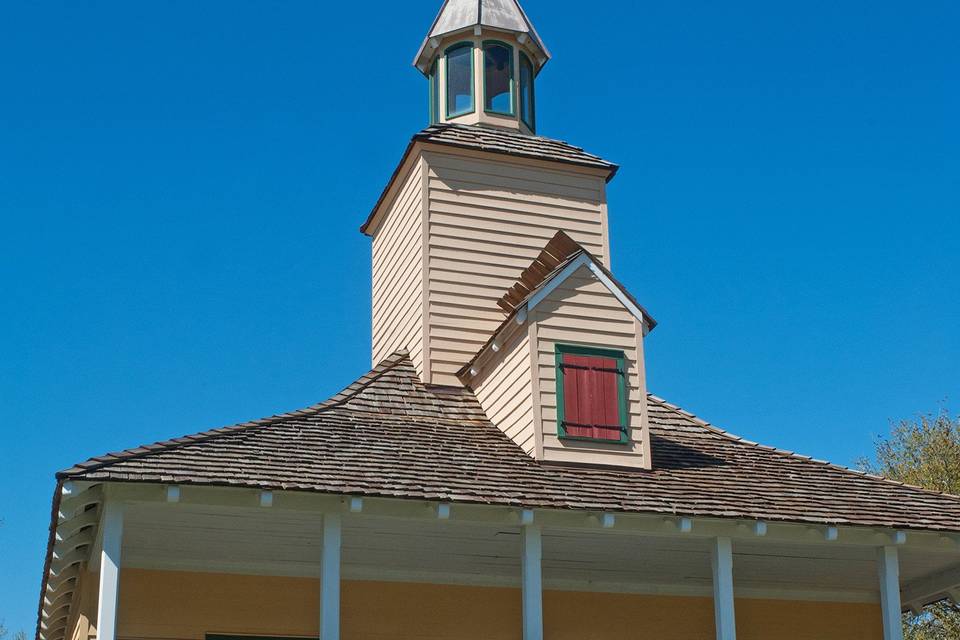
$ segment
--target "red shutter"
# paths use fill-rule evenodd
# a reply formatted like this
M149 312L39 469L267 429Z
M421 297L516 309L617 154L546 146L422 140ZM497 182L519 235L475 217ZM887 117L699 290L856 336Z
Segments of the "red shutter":
M610 358L570 354L563 354L564 427L566 434L570 436L619 441L621 437L619 400L620 378L621 373L617 371L618 360Z

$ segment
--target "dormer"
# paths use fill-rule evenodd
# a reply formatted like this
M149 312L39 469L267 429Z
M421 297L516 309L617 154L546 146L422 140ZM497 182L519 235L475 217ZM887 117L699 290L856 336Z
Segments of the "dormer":
M478 124L534 133L536 126L534 82L550 55L521 7L513 0L446 0L414 59L414 66L428 79L429 124L447 123Z
M595 257L564 233L559 231L499 302L499 306L508 314L489 340L458 373L462 383L472 388L490 420L533 457L542 461L651 468L643 338L657 323Z

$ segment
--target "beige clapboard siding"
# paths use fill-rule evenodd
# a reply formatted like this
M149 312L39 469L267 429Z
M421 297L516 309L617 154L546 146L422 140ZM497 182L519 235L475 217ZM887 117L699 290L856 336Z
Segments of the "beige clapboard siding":
M428 231L426 246L428 267L427 292L430 382L441 384L460 384L454 375L483 345L504 319L495 302L509 289L559 229L564 230L602 261L606 261L605 187L603 178L573 170L553 169L502 159L490 160L468 155L424 152L427 173Z
M646 416L646 388L643 367L642 329L634 317L601 282L595 279L586 267L582 267L559 286L532 312L529 321L534 323L535 345L535 381L538 388L539 408L536 430L542 436L542 459L550 461L580 462L649 468L649 433ZM555 347L557 343L574 344L622 350L627 360L629 397L628 405L631 440L628 445L562 441L557 436L557 411Z
M534 425L534 405L532 391L532 362L529 336L526 326L513 323L499 338L500 348L498 352L487 351L476 363L478 375L471 379L471 387L489 419L529 455L535 455L536 437Z
M424 262L423 241L423 212L422 163L415 162L373 239L372 298L372 361L374 365L399 349L407 349L418 373L423 375L423 266Z

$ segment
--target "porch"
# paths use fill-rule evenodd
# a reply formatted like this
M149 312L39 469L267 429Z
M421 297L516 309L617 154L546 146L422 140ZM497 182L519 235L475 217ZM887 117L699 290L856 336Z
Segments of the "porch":
M544 510L202 487L110 484L69 487L61 507L66 532L70 521L91 522L58 542L47 588L43 640L63 638L203 639L215 635L341 638L525 638L736 638L898 639L902 592L914 607L949 588L960 559L956 538L934 533L747 521Z

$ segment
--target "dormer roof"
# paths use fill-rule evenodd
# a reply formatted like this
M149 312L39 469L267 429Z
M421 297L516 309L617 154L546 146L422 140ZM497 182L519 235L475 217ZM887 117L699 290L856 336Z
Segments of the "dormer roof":
M513 322L524 323L525 314L533 309L555 289L582 267L587 267L607 288L631 314L643 324L645 333L656 327L657 322L636 299L599 260L563 231L558 230L531 265L524 270L515 284L496 303L507 315L482 348L457 372L458 377L465 375L479 358L495 343L503 331Z
M531 265L522 272L519 279L497 303L506 313L513 313L525 305L535 306L535 302L547 295L548 290L560 283L580 266L588 266L631 311L652 330L658 324L641 305L599 260L562 230L558 230Z
M414 61L414 66L421 67L431 39L440 39L450 34L474 28L478 26L525 35L530 39L534 47L539 50L539 68L550 59L550 54L523 9L516 0L445 0L438 14L419 49Z

